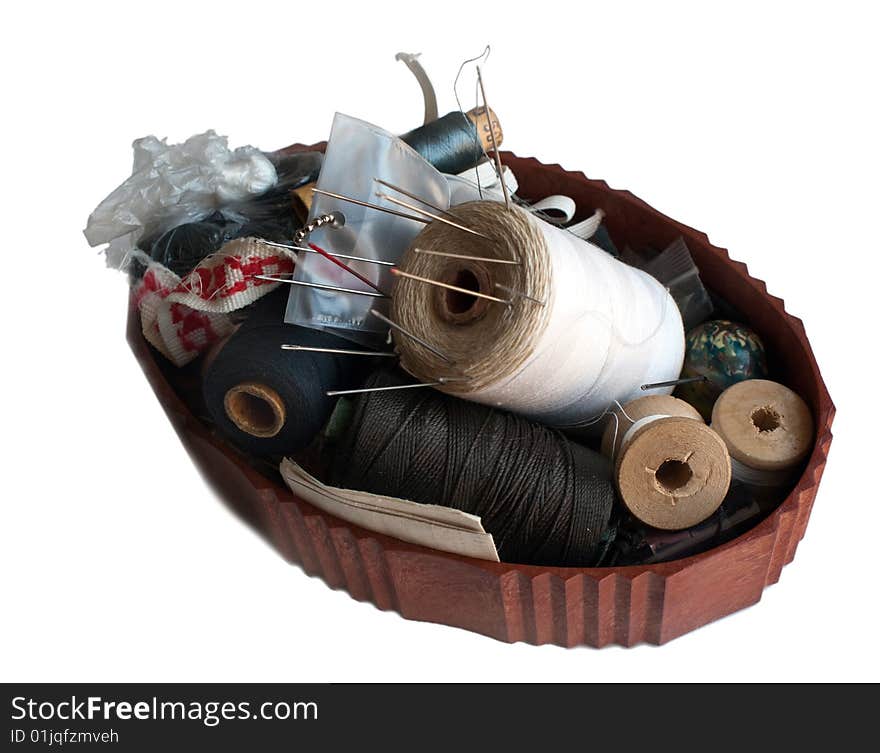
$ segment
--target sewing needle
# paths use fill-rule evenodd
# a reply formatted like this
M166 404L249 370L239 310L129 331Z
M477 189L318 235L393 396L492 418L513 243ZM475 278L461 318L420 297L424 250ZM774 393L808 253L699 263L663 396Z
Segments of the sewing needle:
M423 277L404 272L396 268L391 270L392 274L416 281L444 288L465 294L495 302L506 304L510 304L511 301L486 294Z
M383 207L372 203L359 200L354 198L317 188L311 188L313 192L343 201L368 208L373 209L425 224L429 224L430 220Z
M676 386L696 382L703 382L709 379L705 376L698 376L694 377L687 377L674 380L665 381L649 384L645 384L641 385L640 390L646 390L657 389L672 386Z
M333 256L340 259L393 267L397 263L389 261L372 259L363 257L348 255L334 252ZM289 250L300 251L315 254L319 253L311 248L303 246L288 244L260 239L262 244Z
M421 209L413 205L383 193L377 193L378 196L387 200L396 205L421 213L435 221L437 221L487 240L491 240L488 236L458 223L431 212L427 210Z
M316 289L351 294L362 295L370 297L387 299L391 297L382 293L344 288L342 287L302 281L266 275L256 275L254 279L258 279L273 282L277 282L314 288Z
M370 313L382 321L390 327L398 331L405 336L411 339L437 356L449 363L454 364L453 360L436 348L419 337L395 322L381 313L374 309L370 309Z
M395 390L441 386L453 381L468 381L465 379L445 378L441 378L434 382L387 386L381 387L365 388L346 390L339 390L327 391L325 394L330 397L344 395Z
M502 187L506 208L510 210L510 198L503 172L503 168L495 139L494 132L490 122L489 127L489 136L493 150L497 173ZM483 105L487 113L491 112L487 100L479 64L476 68L479 86L483 101Z
M519 265L519 261L461 254L417 248L413 248L414 253L445 257L489 263L493 263Z

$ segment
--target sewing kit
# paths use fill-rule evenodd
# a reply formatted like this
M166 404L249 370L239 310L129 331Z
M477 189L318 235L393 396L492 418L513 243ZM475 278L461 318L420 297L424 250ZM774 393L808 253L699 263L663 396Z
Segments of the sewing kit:
M830 443L833 408L801 323L709 238L605 183L499 149L507 129L487 101L483 71L468 60L458 76L473 74L477 103L440 116L435 92L417 56L400 53L425 93L425 122L400 136L345 113L335 115L326 143L265 152L249 146L233 150L212 130L172 146L151 136L136 141L133 172L90 216L85 234L131 282L128 340L189 453L223 498L288 558L333 586L410 618L458 626L503 640L578 645L662 643L759 600L764 587L776 581L803 537Z

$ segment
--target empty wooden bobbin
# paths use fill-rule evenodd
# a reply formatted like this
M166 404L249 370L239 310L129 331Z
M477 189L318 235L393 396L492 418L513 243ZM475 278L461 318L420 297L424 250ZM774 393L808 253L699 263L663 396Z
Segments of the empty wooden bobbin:
M664 530L677 530L696 525L716 511L726 496L731 478L730 458L724 442L711 428L705 425L698 411L685 402L671 396L658 395L643 397L626 404L623 410L616 410L617 422L612 417L603 435L602 452L614 460L614 476L622 501L632 514L647 525Z
M787 480L791 471L796 470L806 458L812 448L814 427L810 409L798 395L786 386L769 380L753 379L735 384L724 391L715 403L712 414L712 427L723 439L734 462L735 473L739 463L743 472L758 471L742 479L770 485L774 480Z
M244 382L236 385L228 390L224 397L224 408L229 419L242 431L255 437L262 438L273 437L281 431L286 420L286 407L282 398L274 389L264 384L255 382Z

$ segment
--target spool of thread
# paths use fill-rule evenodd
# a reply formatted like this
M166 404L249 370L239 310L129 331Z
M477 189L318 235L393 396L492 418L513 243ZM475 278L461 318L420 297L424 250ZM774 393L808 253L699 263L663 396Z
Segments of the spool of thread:
M488 201L474 201L457 206L449 212L455 221L486 235L490 241L434 221L419 234L399 264L400 271L509 301L501 303L399 277L393 290L392 319L444 354L455 366L408 337L395 340L405 369L424 382L455 374L466 378L446 384L442 390L460 397L512 411L559 428L573 428L597 419L614 400L623 402L642 394L639 385L678 378L685 345L680 313L666 290L648 274L620 263L595 246L514 206ZM420 251L447 252L478 258L473 260L440 256ZM479 261L485 257L519 262L504 264Z
M332 485L431 504L444 505L479 516L486 531L492 534L502 561L555 566L594 565L614 501L609 462L597 453L573 443L559 433L516 416L449 397L429 388L365 393L358 397L347 428L338 430L331 474ZM403 383L399 376L380 373L368 380L368 386L381 387Z
M751 379L734 385L723 392L715 404L712 414L712 427L726 443L731 457L734 478L751 487L779 487L791 482L812 448L814 427L810 409L796 393L783 385L769 380Z
M413 148L438 170L448 174L457 174L474 167L485 158L485 153L493 148L492 140L494 135L495 146L500 145L503 139L503 132L495 114L491 109L480 107L464 113L455 111L402 135L401 139Z
M349 343L326 333L292 325L273 323L246 324L233 334L205 368L203 393L207 409L216 426L229 440L243 451L257 455L279 455L294 452L307 446L320 431L330 416L335 401L324 392L340 385L356 385L359 377L356 358L318 352L281 350L281 344L296 344L314 347L337 348L351 347Z
M699 412L685 402L669 396L651 395L627 403L622 410L617 409L606 427L602 441L602 452L614 462L614 479L623 502L633 515L647 525L664 530L680 530L698 524L713 514L725 499L731 480L730 459L723 440L703 422Z

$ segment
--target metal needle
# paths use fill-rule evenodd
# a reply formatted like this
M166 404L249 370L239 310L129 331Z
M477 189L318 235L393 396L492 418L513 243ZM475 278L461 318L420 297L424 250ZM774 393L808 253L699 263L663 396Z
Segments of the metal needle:
M482 238L487 240L491 240L488 236L458 223L431 212L427 210L421 209L413 205L383 193L379 193L376 195L396 205L404 207L420 213L434 220L448 225L455 228Z
M493 263L519 265L520 261L468 255L432 250L418 248L414 248L413 251L419 254L423 254L467 260L484 262L489 263Z
M370 297L387 299L391 296L375 292L351 289L342 287L302 281L266 275L256 275L254 279L259 279L273 282L277 282L314 288L322 290L367 296Z
M395 262L381 260L371 259L363 257L348 255L334 252L333 256L339 259L342 259L392 267L397 265ZM262 244L289 250L300 251L316 254L319 252L305 246L294 245L260 239Z
M447 211L436 205L400 187L378 178L374 177L373 180L378 183L431 208L441 213L446 213Z
M401 385L394 385L381 387L365 388L346 390L335 390L326 392L326 396L335 396L384 391L408 389L441 386L452 381L468 381L465 379L460 380L452 378L441 378L436 381L427 383L421 383Z
M313 243L309 243L309 247L314 251L344 270L374 290L388 297L381 288L366 277L350 267L325 250Z
M503 290L508 293L533 302L541 306L546 306L545 302L502 284L498 283L495 283L495 287Z
M707 376L697 376L695 377L687 377L673 380L641 385L640 389L644 391L645 390L657 389L672 386L676 386L690 383L707 381Z
M510 304L511 301L453 285L407 273L395 268L391 270L392 274L416 281L444 288L465 294L495 302L506 304Z
M383 207L372 203L359 200L351 197L316 188L312 188L313 192L343 201L368 208L373 209L425 224L429 224L430 220Z
M297 345L293 344L281 344L281 350L298 351L321 352L346 355L381 356L386 357L398 357L398 354L389 352L381 352L371 351L342 349L318 347Z
M454 364L453 360L436 348L419 337L376 310L371 308L370 313L385 323L390 327L398 331L405 336L411 339L437 356L449 363Z
M497 173L502 187L506 208L510 210L510 198L503 172L503 168L495 139L494 133L491 123L489 125L489 136L493 150ZM491 111L488 104L482 78L480 67L476 66L479 87L481 92L483 103L488 115Z

